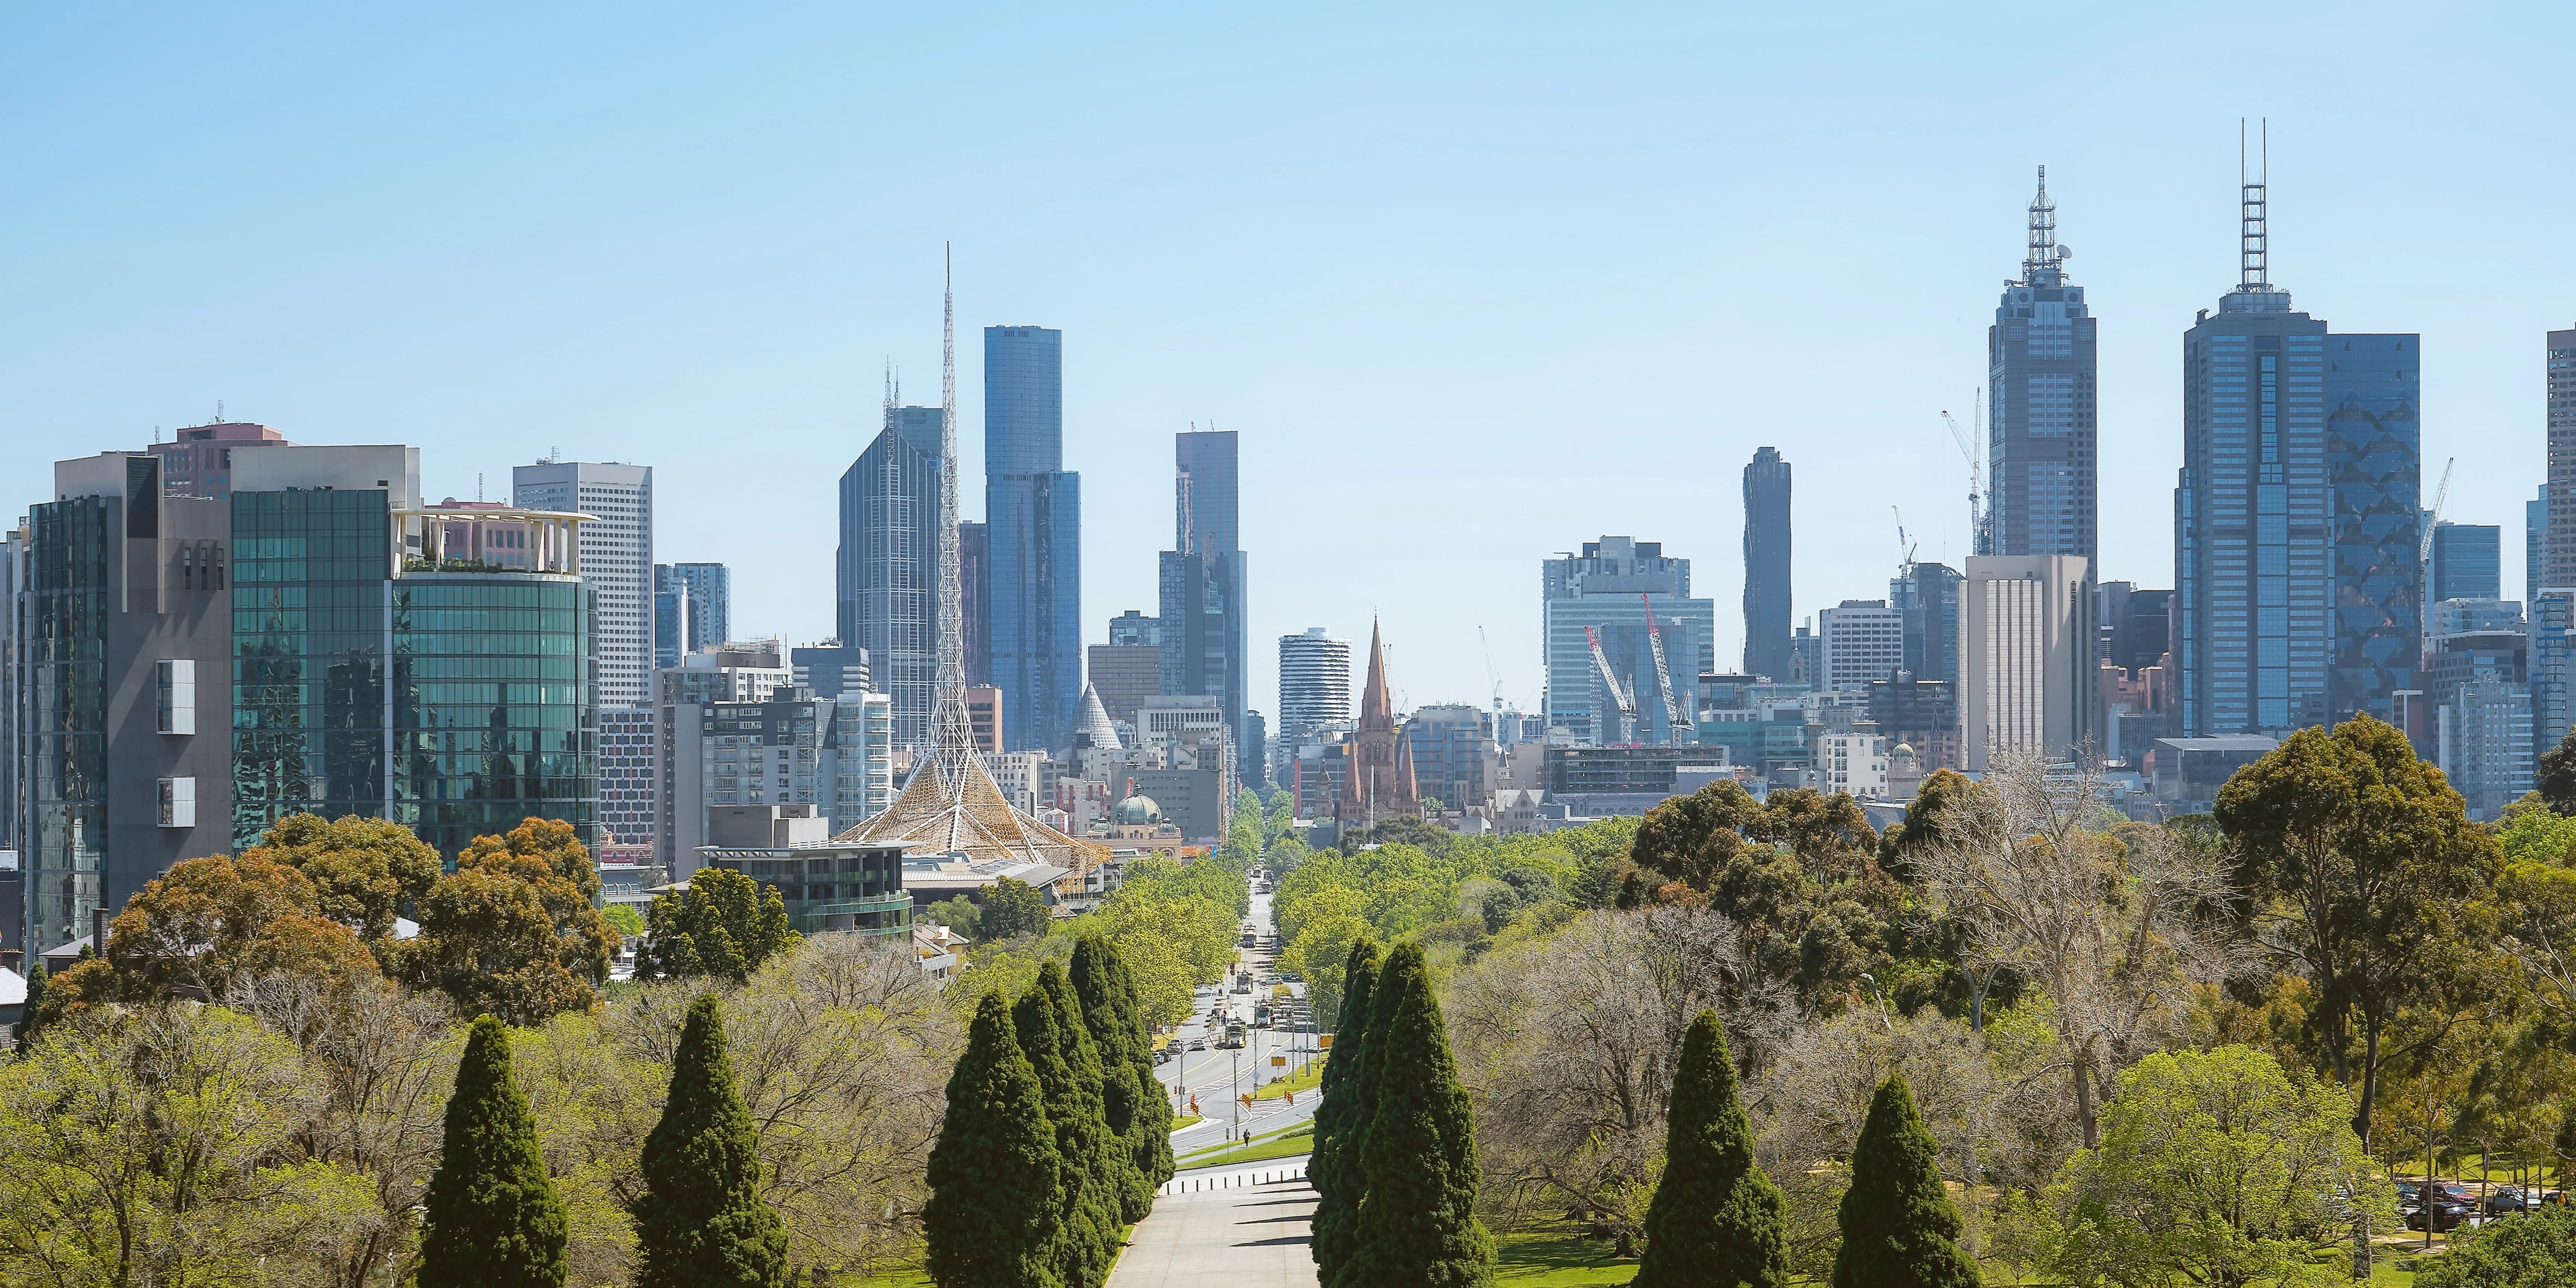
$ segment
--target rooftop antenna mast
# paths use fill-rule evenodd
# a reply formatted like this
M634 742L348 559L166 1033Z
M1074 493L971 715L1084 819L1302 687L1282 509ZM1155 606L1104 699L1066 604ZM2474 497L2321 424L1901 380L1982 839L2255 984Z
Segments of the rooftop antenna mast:
M2268 276L2267 192L2268 188L2268 118L2263 118L2260 128L2260 170L2250 174L2247 167L2246 126L2244 119L2240 117L2240 292L2266 292L2272 289Z

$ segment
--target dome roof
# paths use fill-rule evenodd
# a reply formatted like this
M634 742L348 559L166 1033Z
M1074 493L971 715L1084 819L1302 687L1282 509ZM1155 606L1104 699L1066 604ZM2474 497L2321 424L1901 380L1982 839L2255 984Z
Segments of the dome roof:
M1140 794L1127 797L1117 802L1112 808L1112 823L1123 826L1141 826L1158 825L1164 821L1164 815L1158 804L1149 796Z

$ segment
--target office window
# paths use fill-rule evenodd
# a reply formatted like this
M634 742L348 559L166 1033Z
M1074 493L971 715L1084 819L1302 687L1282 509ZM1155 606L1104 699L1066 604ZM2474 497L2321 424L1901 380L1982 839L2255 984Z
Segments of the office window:
M159 826L165 828L193 828L196 824L195 780L193 776L160 779L158 783Z
M157 728L160 733L174 735L192 735L196 732L194 678L194 664L192 659L166 659L156 662L156 684Z

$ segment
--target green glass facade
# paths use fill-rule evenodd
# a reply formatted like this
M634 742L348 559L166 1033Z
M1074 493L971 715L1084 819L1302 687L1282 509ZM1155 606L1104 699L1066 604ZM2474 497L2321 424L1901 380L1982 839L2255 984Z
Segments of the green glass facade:
M507 572L411 572L391 579L392 518L384 491L355 489L234 493L233 833L236 847L247 846L279 816L297 811L389 817L406 824L450 861L474 836L503 833L531 816L572 822L587 845L597 845L597 755L593 597L572 575Z
M700 854L712 866L733 870L779 890L793 929L811 935L832 930L855 930L878 935L905 933L911 924L912 896L902 887L902 847L894 845L835 846L804 850L761 850L703 849Z
M38 951L89 932L85 914L102 898L107 774L106 666L112 523L108 499L84 496L30 508L22 648L27 769L24 873L28 940Z

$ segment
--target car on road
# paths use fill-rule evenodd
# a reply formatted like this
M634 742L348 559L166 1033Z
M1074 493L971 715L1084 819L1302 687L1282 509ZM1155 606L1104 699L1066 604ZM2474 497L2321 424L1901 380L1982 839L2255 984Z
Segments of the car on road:
M1187 1046L1189 1051L1204 1051L1208 1048L1205 1038L1191 1039Z
M2420 1205L2405 1217L2407 1228L2442 1233L2452 1231L2470 1219L2475 1209L2473 1204L2437 1192L2429 1204Z

